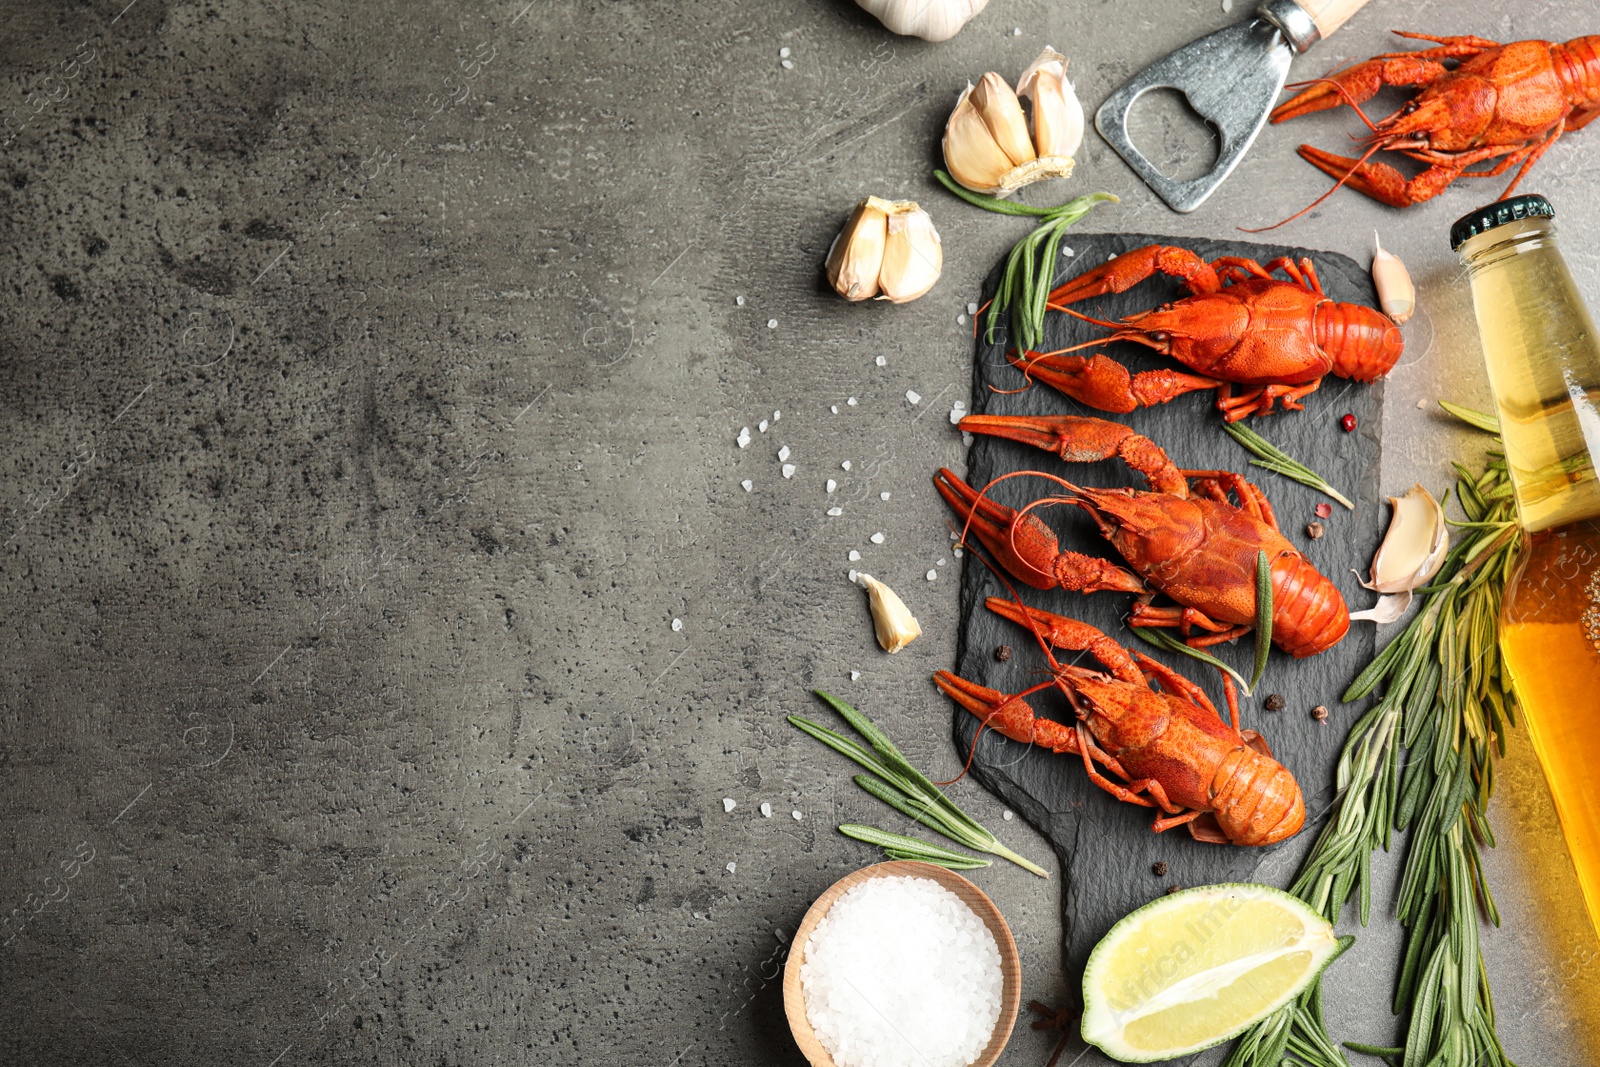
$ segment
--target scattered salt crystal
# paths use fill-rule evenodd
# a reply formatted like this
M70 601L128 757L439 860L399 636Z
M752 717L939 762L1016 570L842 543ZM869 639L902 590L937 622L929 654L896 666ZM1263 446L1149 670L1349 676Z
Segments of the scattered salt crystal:
M682 632L684 625L680 618L673 618L671 625L671 629L675 632Z
M914 405L920 403L921 395L914 390L907 390L905 395L908 402Z
M953 542L959 541L959 534L954 530L949 530L949 539Z
M1003 813L1003 819L1006 821L1011 821L1015 818L1013 812L1009 810L1005 810Z
M776 422L781 420L781 411L774 410L772 417L772 422Z
M791 479L797 471L796 465L784 463L781 469L782 475L785 479Z
M841 507L836 507L828 508L826 514L831 517L836 517L841 516L843 512Z
M740 484L747 493L753 491L753 481L749 479L744 479Z
M879 367L886 367L887 363L886 357L882 355L878 355L875 360L876 365Z
M1233 0L1222 0L1222 9L1225 14L1231 12L1233 5Z
M758 422L758 431L763 434L768 431L770 424L768 420L764 419Z
M792 52L790 47L785 46L780 48L779 54L781 58L787 58L791 56Z
M966 431L962 431L962 437L963 445L970 447L975 439L973 434Z
M780 61L782 67L787 70L793 70L795 65L791 59L783 59Z
M791 812L791 814L794 820L798 822L803 820L803 815L801 811L796 809Z
M779 321L775 318L770 318L767 323L767 327L770 329L776 329Z
M915 877L879 877L859 883L835 902L806 941L800 979L807 1016L819 1041L840 1067L960 1067L977 1059L989 1041L1000 1017L1003 980L1000 955L993 933L957 895L930 879Z
M848 552L848 560L852 562L858 561L862 558L861 553L857 550L853 549Z
M953 549L952 554L956 559L962 558L964 553L960 547Z
M830 410L832 414L838 414L839 410L838 405L831 405Z
M1013 30L1013 36L1020 37L1022 34L1022 29L1019 27L1015 27Z
M736 802L733 798L725 797L722 802L723 804L725 813L728 813L734 810L736 806Z
M949 420L952 425L959 425L961 421L967 414L962 406L953 407L949 415Z
M891 498L891 493L888 491L884 491L879 494L881 501L888 502Z
M1428 401L1424 398L1418 400L1416 406L1419 410L1426 409Z
M831 494L835 492L838 484L835 479L826 479L825 488L826 493Z
M936 567L942 567L946 564L947 560L945 558L941 558L936 561Z
M936 569L929 569L926 573L925 578L929 581L933 581L937 579L938 573Z
M966 325L968 321L967 315L964 313L958 315L956 320L959 325Z
M735 301L737 306L744 306L745 302L745 298L741 295L735 297Z
M850 678L853 682L859 680L861 676L861 672L856 670L849 671Z
M857 406L858 402L857 398L852 396L848 398L846 402L848 406Z
M763 801L759 807L760 812L763 817L770 818L773 812L772 805L768 802Z
M787 461L791 453L790 447L786 445L781 447L777 454L777 458L781 461Z
M1062 249L1062 255L1065 257L1070 258L1075 255L1075 250L1069 246Z
M847 459L841 462L841 469L849 472L852 468L852 461Z
M966 307L967 313L970 314L976 314L979 309L979 305L975 302L969 302Z
M852 568L848 573L848 580L853 584L857 583L859 572Z
M725 868L730 875L736 873L737 865L735 861L730 861Z
M875 532L869 539L872 543L880 545L884 544L886 539L885 535L881 532Z
M736 438L737 446L742 449L748 446L751 440L749 427L746 426L741 428Z

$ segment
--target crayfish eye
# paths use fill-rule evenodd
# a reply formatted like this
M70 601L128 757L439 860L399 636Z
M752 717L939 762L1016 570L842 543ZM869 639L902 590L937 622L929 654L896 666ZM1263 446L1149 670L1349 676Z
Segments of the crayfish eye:
M1170 335L1165 332L1156 332L1151 334L1151 338L1158 343L1165 344L1170 340Z
M1418 105L1415 100L1407 101L1402 110L1402 114L1409 115L1418 110Z

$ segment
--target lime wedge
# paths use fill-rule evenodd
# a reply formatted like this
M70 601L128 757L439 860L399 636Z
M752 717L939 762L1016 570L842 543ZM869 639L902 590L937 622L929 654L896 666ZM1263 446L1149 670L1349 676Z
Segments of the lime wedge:
M1123 1062L1149 1062L1185 1056L1229 1039L1281 1007L1306 988L1337 953L1338 943L1330 924L1301 900L1274 888L1250 884L1225 884L1185 890L1159 899L1125 916L1101 941L1089 956L1084 979L1083 1039Z

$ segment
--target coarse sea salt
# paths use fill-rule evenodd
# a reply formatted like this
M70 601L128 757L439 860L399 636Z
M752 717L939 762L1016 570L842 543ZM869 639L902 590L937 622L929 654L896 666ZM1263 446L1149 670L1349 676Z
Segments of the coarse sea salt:
M818 1039L841 1067L963 1067L977 1059L990 1040L1000 1015L1003 980L1000 955L993 935L974 912L951 891L927 878L891 876L867 879L840 897L809 936L800 975L807 1016Z

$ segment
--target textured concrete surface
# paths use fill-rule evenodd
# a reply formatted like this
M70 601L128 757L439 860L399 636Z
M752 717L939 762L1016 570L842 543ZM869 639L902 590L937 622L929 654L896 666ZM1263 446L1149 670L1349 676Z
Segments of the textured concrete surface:
M929 179L944 114L964 80L992 67L1013 75L1048 41L1066 50L1090 108L1139 65L1233 18L1214 2L1000 0L951 43L894 39L844 0L688 4L505 0L348 5L100 0L1 7L0 316L4 546L0 553L0 1061L7 1063L795 1063L774 981L787 933L826 884L872 857L831 830L844 817L888 819L782 717L822 684L867 706L937 776L958 766L928 674L954 657L955 582L920 578L949 545L927 474L963 456L944 414L967 386L969 348L957 315L1022 226L957 204ZM1524 1063L1580 1064L1594 1027L1596 962L1537 771L1520 736L1506 764L1490 870L1506 922L1484 942L1509 1051ZM1470 440L1414 408L1419 397L1485 401L1468 300L1443 239L1449 221L1500 190L1480 181L1402 214L1341 194L1282 238L1361 256L1374 226L1412 264L1424 304L1388 393L1386 490L1441 477ZM1119 192L1093 227L1209 236L1282 218L1326 188L1292 145L1345 145L1348 115L1268 131L1222 192L1193 216L1172 215L1092 136L1070 189ZM903 308L846 306L820 291L817 265L848 206L867 192L923 200L944 234L946 276L929 297ZM1299 70L1387 49L1386 28L1558 39L1591 29L1589 4L1374 3ZM1582 287L1600 299L1594 130L1555 146L1528 184L1556 201ZM1029 998L1063 995L1056 885L998 867L977 873L1018 932ZM1380 901L1373 926L1328 983L1335 1033L1383 1042L1397 934ZM892 661L870 646L862 598L844 582L849 550L906 591L928 635ZM1005 1062L1039 1063L1053 1036L1021 1028ZM1000 806L968 785L957 792L983 822L1000 823Z

